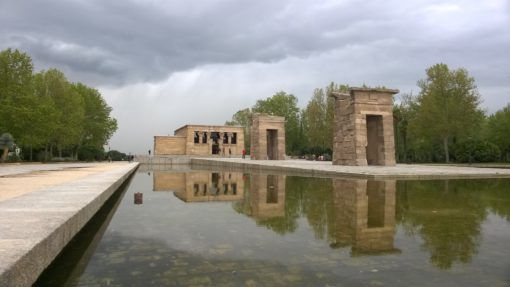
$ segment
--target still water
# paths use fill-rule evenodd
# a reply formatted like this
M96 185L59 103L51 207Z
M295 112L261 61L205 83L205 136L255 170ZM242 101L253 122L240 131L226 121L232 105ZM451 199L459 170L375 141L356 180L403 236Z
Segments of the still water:
M300 177L259 173L252 174L223 171L167 170L153 171L141 168L131 181L79 235L35 285L42 286L510 286L510 179L427 181L383 181Z

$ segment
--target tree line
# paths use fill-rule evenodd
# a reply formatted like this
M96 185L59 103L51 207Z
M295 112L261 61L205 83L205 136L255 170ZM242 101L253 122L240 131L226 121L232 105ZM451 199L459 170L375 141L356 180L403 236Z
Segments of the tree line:
M489 116L481 107L481 98L474 80L465 68L451 69L445 64L440 63L427 68L425 78L418 80L419 94L405 93L399 95L400 99L394 105L394 121L396 156L398 162L478 162L510 161L510 104ZM330 96L332 92L348 92L349 85L332 83L326 87L315 89L311 98L304 109L298 108L298 99L294 95L281 91L268 98L256 102L254 106L240 110L233 115L231 120L226 122L227 125L240 125L245 127L245 147L249 151L251 116L254 112L286 117L286 153L295 156L332 155L334 120L334 99Z
M32 61L29 55L18 50L7 49L0 52L0 131L2 148L8 147L12 148L13 142L21 151L21 155L24 159L46 161L53 157L78 159L82 160L103 159L104 155L104 146L117 129L117 121L110 116L112 109L97 90L84 84L69 82L64 73L56 69L51 69L35 73Z

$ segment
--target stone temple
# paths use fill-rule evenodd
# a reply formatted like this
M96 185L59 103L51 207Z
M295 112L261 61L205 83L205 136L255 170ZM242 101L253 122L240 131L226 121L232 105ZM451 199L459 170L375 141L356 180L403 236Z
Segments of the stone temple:
M186 125L174 131L174 136L154 136L154 155L219 155L228 156L230 155L237 156L241 155L244 148L244 129L240 126L220 126L198 125Z
M394 126L393 128L393 95L400 91L392 89L366 88L351 88L348 93L331 93L335 100L333 155L333 165L345 165L358 166L375 165L392 166L396 164L395 159Z

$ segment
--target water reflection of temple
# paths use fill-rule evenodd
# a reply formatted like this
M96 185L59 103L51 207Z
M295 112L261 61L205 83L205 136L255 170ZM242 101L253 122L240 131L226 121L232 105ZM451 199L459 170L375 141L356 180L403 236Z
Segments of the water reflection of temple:
M335 212L335 227L332 233L332 247L351 246L353 255L372 254L392 252L397 252L400 250L394 248L395 224L396 185L394 181L351 180L333 179L333 200Z
M250 196L251 216L257 219L265 219L275 217L283 217L285 214L285 175L279 175L257 174L252 174L250 186Z
M236 201L243 199L244 189L243 173L229 172L188 172L184 173L176 172L172 172L154 171L153 183L154 191L174 191L174 195L185 202L229 201Z

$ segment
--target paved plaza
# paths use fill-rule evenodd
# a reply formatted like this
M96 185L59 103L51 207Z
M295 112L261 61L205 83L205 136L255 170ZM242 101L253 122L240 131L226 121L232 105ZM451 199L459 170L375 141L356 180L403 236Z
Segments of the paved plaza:
M107 163L77 163L55 164L9 164L0 166L0 202L12 198L31 192L69 182L99 173L115 169L126 164L125 162Z

